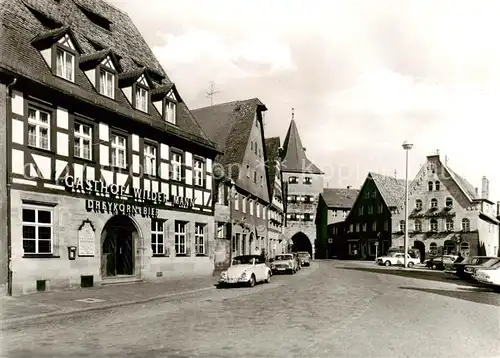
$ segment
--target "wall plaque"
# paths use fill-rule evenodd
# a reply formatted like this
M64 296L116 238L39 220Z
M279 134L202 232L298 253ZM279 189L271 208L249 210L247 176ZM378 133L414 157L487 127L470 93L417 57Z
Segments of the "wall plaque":
M85 256L89 257L95 256L95 229L89 219L83 221L78 231L78 256Z

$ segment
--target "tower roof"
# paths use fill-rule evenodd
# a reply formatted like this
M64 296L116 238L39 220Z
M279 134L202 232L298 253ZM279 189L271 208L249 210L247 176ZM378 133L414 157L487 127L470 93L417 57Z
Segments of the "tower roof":
M295 120L292 118L283 146L282 163L282 171L289 172L319 174L324 174L321 170L310 161L307 157L299 135Z

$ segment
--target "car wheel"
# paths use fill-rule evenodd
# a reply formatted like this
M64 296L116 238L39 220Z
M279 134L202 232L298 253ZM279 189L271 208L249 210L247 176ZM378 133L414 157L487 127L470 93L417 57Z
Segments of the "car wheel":
M391 266L391 262L388 260L386 261L385 261L384 265L387 266Z
M437 268L438 267L434 264L433 266L432 264L432 270L436 270Z
M250 288L251 287L254 287L256 283L255 277L253 274L250 279L248 284Z
M407 264L408 268L412 268L414 265L414 263L412 262L408 262Z
M267 277L265 281L265 283L269 283L271 279L271 274L272 273L268 272Z

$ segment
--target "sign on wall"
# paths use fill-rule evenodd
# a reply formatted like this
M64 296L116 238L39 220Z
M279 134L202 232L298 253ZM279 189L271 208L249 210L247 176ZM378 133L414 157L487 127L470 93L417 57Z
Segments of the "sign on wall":
M95 256L95 229L92 224L90 220L83 220L82 224L78 230L78 256L85 256L90 257Z

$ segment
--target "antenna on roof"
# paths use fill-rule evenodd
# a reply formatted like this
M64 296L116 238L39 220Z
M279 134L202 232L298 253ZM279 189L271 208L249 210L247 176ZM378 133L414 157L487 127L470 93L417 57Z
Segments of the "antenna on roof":
M212 107L213 103L213 98L215 94L220 93L220 91L215 90L214 87L214 82L211 81L210 83L209 90L207 93L207 97L211 98L210 99L210 104Z
M294 120L294 109L292 106L292 112L291 119Z

